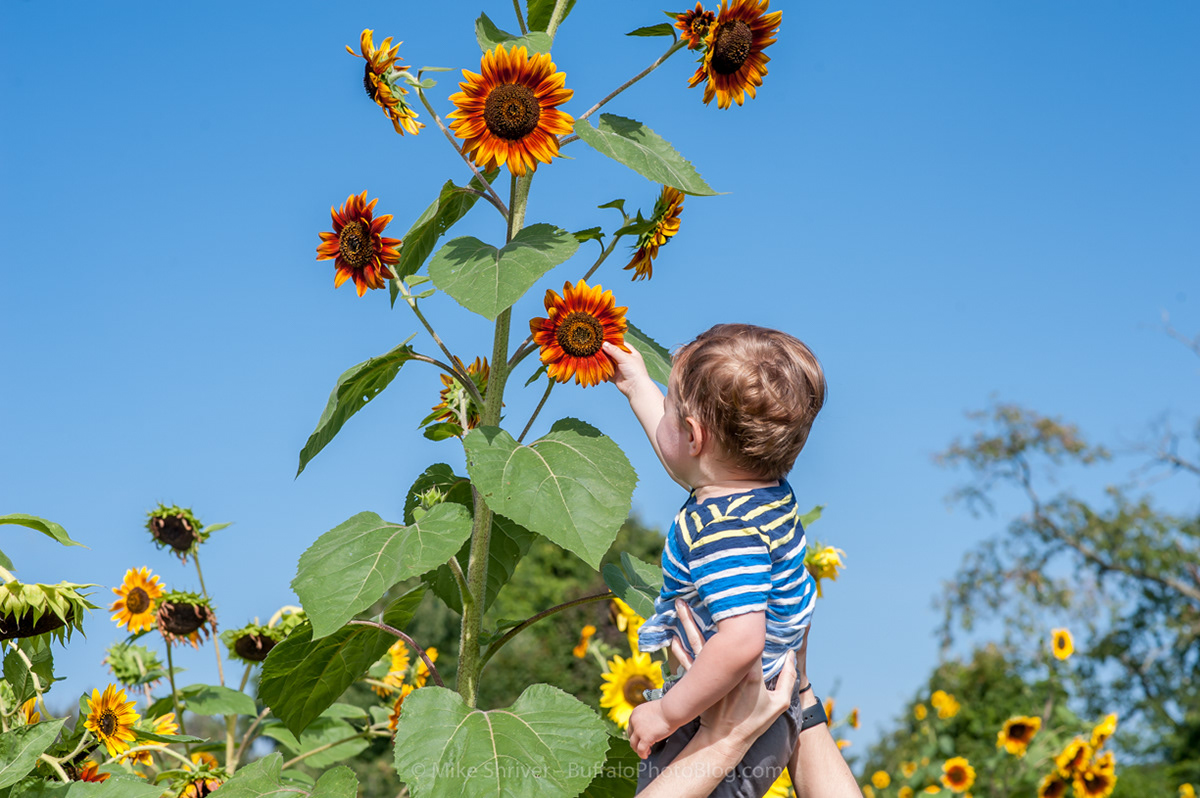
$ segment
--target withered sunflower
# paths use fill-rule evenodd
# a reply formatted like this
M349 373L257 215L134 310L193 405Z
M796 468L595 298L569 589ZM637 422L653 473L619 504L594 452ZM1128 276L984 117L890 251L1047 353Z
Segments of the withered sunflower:
M600 707L609 709L609 717L622 729L626 728L633 709L646 701L643 690L662 687L663 679L661 667L646 653L638 653L627 659L617 655L608 662L609 672L603 673L602 677L605 683L601 687Z
M697 2L694 10L687 11L676 16L675 27L681 31L683 38L687 40L689 49L694 50L700 49L704 44L710 29L716 17L714 12L705 10L700 2Z
M706 42L707 48L697 70L688 83L691 88L705 82L703 101L706 105L716 96L720 108L727 109L734 101L741 107L747 92L753 99L767 72L766 65L771 59L762 51L777 40L773 37L781 21L782 12L767 13L770 0L723 0L716 20L710 28Z
M133 727L140 717L134 710L136 701L127 701L125 692L110 684L102 695L97 689L93 689L92 697L88 701L88 714L84 720L85 728L93 733L105 746L110 756L115 758L122 752L128 749L137 737Z
M944 786L954 792L961 793L967 791L974 783L977 774L966 758L960 756L949 759L943 765L943 773L941 780Z
M373 43L373 29L364 29L360 36L360 53L355 53L351 46L346 46L347 52L356 57L363 57L366 61L363 85L368 95L384 112L392 122L396 132L402 136L406 132L416 135L425 125L416 121L418 116L402 98L409 92L395 81L399 74L407 71L409 67L399 65L398 51L401 41L392 46L392 37L387 37L377 49Z
M249 624L239 629L230 629L220 635L221 639L225 644L231 656L248 664L254 664L264 661L272 650L284 637L283 632L277 628L255 624Z
M353 277L359 297L363 296L367 290L384 288L386 280L394 277L387 264L397 264L400 258L398 248L402 240L382 237L382 233L393 217L387 214L374 218L373 210L379 198L366 202L367 191L357 195L351 195L339 210L331 206L333 232L320 232L322 242L317 249L317 260L335 259L336 268L335 289Z
M94 761L88 760L79 768L75 775L75 781L101 783L108 779L111 774L98 772L98 764Z
M173 591L163 595L160 599L156 615L156 625L165 640L170 644L183 640L189 642L194 648L198 648L200 641L217 628L217 618L209 600L196 594L180 591Z
M657 256L659 248L669 242L680 230L680 216L685 195L677 189L664 185L649 222L650 227L639 235L634 256L624 269L635 269L634 280L650 278L652 274L653 261Z
M1025 757L1028 746L1041 727L1041 718L1034 716L1015 716L1005 721L1002 729L997 734L997 748L1002 748L1010 754L1020 757Z
M152 576L152 572L146 567L138 569L127 569L121 587L111 589L118 598L110 607L110 611L116 611L112 618L119 628L123 627L133 634L153 628L155 624L154 613L156 600L163 594L164 590L157 576Z
M547 290L545 301L548 318L536 318L529 320L534 342L540 347L540 361L546 365L549 378L565 383L574 376L576 383L586 388L613 378L615 369L609 357L602 352L602 345L607 341L629 352L623 339L627 328L626 307L617 307L611 291L604 292L601 286L589 287L581 278L574 287L567 281L561 297L552 290Z
M209 534L190 509L176 506L167 506L160 503L156 509L148 513L147 527L159 548L170 547L185 563L188 554L194 552L197 546L207 540Z
M440 375L443 387L440 392L440 402L432 408L433 412L421 422L422 426L434 422L448 423L460 426L459 407L463 408L468 430L473 429L478 425L482 408L478 406L471 395L457 379L447 374ZM466 366L456 356L454 365L471 379L480 395L485 397L490 374L490 367L486 358L476 357L472 364Z
M508 50L502 44L484 54L481 61L481 75L463 69L466 81L459 84L462 91L449 96L457 108L447 118L453 120L449 127L464 141L463 150L480 167L490 171L506 164L513 174L519 176L536 170L538 163L548 163L559 154L559 136L571 133L574 119L557 108L572 98L574 91L564 88L565 74L557 70L548 53L529 56L524 46Z
M13 579L0 585L0 641L36 637L48 634L61 643L69 640L73 630L81 630L85 610L98 608L81 591L95 586L63 582L55 585L37 584L25 584Z

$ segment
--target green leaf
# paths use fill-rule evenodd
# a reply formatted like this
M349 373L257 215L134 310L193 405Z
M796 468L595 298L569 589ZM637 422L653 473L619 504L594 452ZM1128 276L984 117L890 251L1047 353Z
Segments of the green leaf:
M598 209L610 209L608 208L616 209L624 214L624 207L625 199L622 198L614 200L602 205L598 206Z
M420 798L560 798L578 795L594 777L603 762L608 745L604 723L594 711L563 691L543 683L528 687L510 708L484 711L469 707L455 691L427 687L413 692L405 702L395 738L395 765L398 775Z
M362 625L346 626L319 640L313 641L311 625L306 621L271 651L264 665L259 690L259 697L293 733L299 734L328 708L385 653L396 639L384 630ZM382 619L385 624L401 630L409 623L425 592L424 586L406 593L388 608Z
M637 29L626 34L627 36L646 37L654 37L669 36L674 37L675 27L669 23L661 23L656 25L643 27Z
M66 719L55 720L21 727L0 734L0 788L7 787L17 782L34 769L40 755L50 747L57 737Z
M23 703L35 695L34 676L36 676L43 693L48 692L54 680L53 673L53 660L49 642L45 637L40 636L17 641L20 649L29 659L32 665L32 672L16 650L10 650L3 660L3 676L13 690L17 704Z
M230 688L214 685L196 684L184 687L181 691L187 702L187 709L195 714L209 716L222 715L243 715L254 716L258 714L254 699L242 692Z
M603 154L627 166L655 183L671 186L687 194L710 196L718 194L700 176L692 165L667 142L642 123L635 120L610 114L602 114L598 128L594 127L585 119L578 120L574 126L575 133L588 144Z
M9 514L0 516L0 524L13 524L23 526L43 533L65 546L76 546L87 547L71 539L63 527L58 524L39 517L25 514Z
M555 5L555 0L527 0L527 12L528 28L532 31L546 31ZM575 0L568 0L563 17L564 22L575 5Z
M304 754L324 746L344 740L360 730L342 720L321 715L299 737L299 748L290 750L295 754ZM312 768L321 769L359 754L369 746L369 741L364 738L357 738L312 755L303 760L304 764Z
M64 784L53 782L38 782L28 789L15 788L11 798L157 798L163 794L163 786L148 783L142 780L122 775L113 775L103 783L75 782Z
M189 735L162 735L140 729L137 732L139 744L144 740L166 743L201 743L206 742L206 738L201 738Z
M820 518L825 505L817 505L807 513L801 516L799 520L803 528L807 529L808 526Z
M371 511L360 513L322 536L300 557L297 575L291 583L312 623L314 640L325 637L341 627L357 614L369 608L397 583L430 571L454 555L471 531L471 516L461 505L441 504L412 524L405 526L387 522Z
M624 337L626 343L636 349L642 356L651 378L665 386L668 382L671 369L672 358L669 352L633 324L629 322Z
M392 382L402 365L413 357L413 348L403 343L384 355L372 358L352 367L339 377L315 430L310 436L300 454L297 478L311 460L332 440L348 420L377 396Z
M635 793L640 759L623 736L610 734L608 754L600 773L580 796L580 798L628 798Z
M527 447L516 442L504 429L483 426L470 432L464 440L470 476L493 510L571 551L596 568L628 515L637 476L620 447L593 427L579 420L567 418L556 422L549 433Z
M284 745L290 750L297 750L301 747L298 738L279 721L268 721L260 726L260 735L273 739Z
M423 436L432 441L439 441L448 439L453 437L457 437L461 429L459 425L451 422L441 422L427 426L423 432Z
M603 244L604 235L600 226L596 226L572 233L581 244L592 239Z
M213 532L219 531L232 526L233 522L221 522L223 523L212 524L203 528L203 532L209 534Z
M10 571L14 571L16 570L11 560L0 550L0 566Z
M534 30L524 36L515 35L507 32L497 27L486 14L482 14L476 22L476 32L477 40L482 51L486 53L500 44L505 45L506 49L525 47L530 55L537 53L549 53L552 43L551 38L543 32Z
M311 789L299 786L297 782L285 779L285 775L281 772L283 760L279 753L274 753L241 768L220 789L221 798L300 798L304 796L311 798L356 798L358 789L357 779L349 768L341 766L324 773ZM309 763L318 756L305 761Z
M546 272L569 259L579 247L579 243L572 234L552 225L541 223L525 227L501 250L472 237L462 237L451 240L435 254L429 264L428 271L435 285L468 309L492 320L518 300Z
M638 614L645 618L651 617L654 612L654 603L661 590L662 582L661 569L632 557L625 552L621 553L621 566L611 563L604 566L602 573L606 585Z

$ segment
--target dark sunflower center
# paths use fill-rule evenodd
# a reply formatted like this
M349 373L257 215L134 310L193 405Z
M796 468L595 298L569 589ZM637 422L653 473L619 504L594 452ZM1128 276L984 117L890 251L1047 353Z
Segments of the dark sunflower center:
M373 260L374 253L371 242L370 231L366 224L360 220L350 221L342 230L339 239L339 250L342 258L348 262L351 267L358 269L365 267Z
M707 18L698 16L691 21L690 27L691 31L694 35L702 37L707 33L710 22Z
M139 614L144 612L150 607L151 601L146 591L140 587L136 587L129 591L126 600L126 606L128 611L133 614Z
M753 34L748 24L741 20L734 20L721 25L716 32L712 62L712 69L720 75L729 75L738 71L749 57L753 40Z
M654 687L653 683L645 676L635 675L628 679L625 683L623 690L623 694L626 701L630 704L634 706L640 705L646 701L643 691Z
M114 735L119 726L118 719L116 713L111 710L104 710L96 723L101 734L108 736Z
M369 98L374 102L377 98L377 89L375 84L371 79L373 74L369 60L365 69L363 81L364 88Z
M575 357L591 357L601 350L604 341L604 328L600 321L590 314L579 311L572 311L559 325L556 332L557 342L564 351Z
M947 780L954 785L958 785L964 783L966 779L966 771L959 766L954 766L947 771Z
M1029 728L1024 724L1017 723L1012 725L1010 728L1010 737L1019 741L1023 741L1029 733Z
M192 524L182 514L155 518L153 524L155 537L178 551L187 551L195 541L195 531Z
M489 93L484 110L484 120L490 132L498 137L512 141L520 140L536 129L541 115L541 108L538 99L528 87L516 84L504 84L495 88Z

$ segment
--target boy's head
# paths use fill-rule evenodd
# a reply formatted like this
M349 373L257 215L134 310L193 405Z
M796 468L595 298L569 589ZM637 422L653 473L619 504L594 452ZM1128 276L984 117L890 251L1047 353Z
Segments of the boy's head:
M724 462L762 479L781 479L789 472L806 441L812 425L825 400L827 387L822 369L815 355L803 342L783 332L747 324L721 324L712 328L675 352L669 384L669 395L680 423L691 416L711 435Z

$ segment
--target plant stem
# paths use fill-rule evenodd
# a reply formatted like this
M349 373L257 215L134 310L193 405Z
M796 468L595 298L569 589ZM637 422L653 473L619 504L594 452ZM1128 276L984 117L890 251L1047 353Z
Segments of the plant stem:
M499 649L520 632L537 622L555 613L583 604L610 599L615 597L611 590L606 592L569 601L543 611L527 619L511 629L500 638L491 644L482 658L482 665L486 665L491 658Z
M448 561L448 565L454 577L459 589L463 607L465 608L467 604L473 602L473 598L470 593L465 576L459 563L456 556L452 556Z
M565 16L566 10L567 0L556 0L546 31L550 38L552 43L556 36L557 30L562 21Z
M198 551L194 551L192 556L198 575L202 592L206 598L211 601L211 597L206 589L198 555ZM223 688L225 684L222 659L220 653L220 647L214 638L214 650L216 657L220 684Z
M309 751L303 753L285 762L282 766L284 770L301 761L314 755L362 737L384 736L380 733L383 729L372 726L363 731L347 737L318 747ZM386 727L386 723L382 726Z
M439 117L426 97L423 89L418 89L417 92L421 102L442 131L453 148L464 161L487 191L487 198L501 213L507 220L510 216L510 212L494 189L468 156L460 148L453 135Z
M525 35L528 31L520 4L520 0L513 0L513 5L522 35Z
M111 758L104 764L108 764L123 759L127 759L130 755L146 751L163 754L175 757L188 766L194 766L194 763L184 756L162 744L148 744L129 748L125 751L121 752L118 757Z
M183 714L180 708L178 697L178 692L175 684L172 651L174 645L168 640L165 642L166 646L169 682L171 687L173 705L180 729L183 735L187 735Z
M71 781L62 767L59 761L48 755L43 753L39 758L48 763L60 778L62 782L67 783Z
M451 376L459 383L463 385L476 403L482 405L482 398L474 384L473 380L463 375L455 368L443 362L427 356L415 353L410 356L415 360L436 366L446 372Z
M243 736L234 759L234 766L236 767L250 742L251 736L271 709L265 707L251 724ZM230 770L231 775L234 771Z
M547 377L548 381L547 387L539 403L535 409L517 440L518 444L522 442L532 426L535 420L545 404L555 384L555 380L551 378Z
M33 670L33 665L30 659L20 647L16 640L12 640L10 643L12 650L16 652L27 668L31 677L36 696L43 705L43 712L45 706L43 696L44 691L41 685L39 677Z
M592 276L612 253L615 249L616 245L623 236L619 235L614 235L612 240L608 246L602 252L597 260L582 279L586 281Z
M4 584L17 581L15 576L12 573L0 566L0 579Z
M348 625L363 625L381 629L401 639L414 649L421 658L437 684L441 687L446 686L436 668L424 649L419 646L405 633L389 625L380 622L361 620L350 620Z

